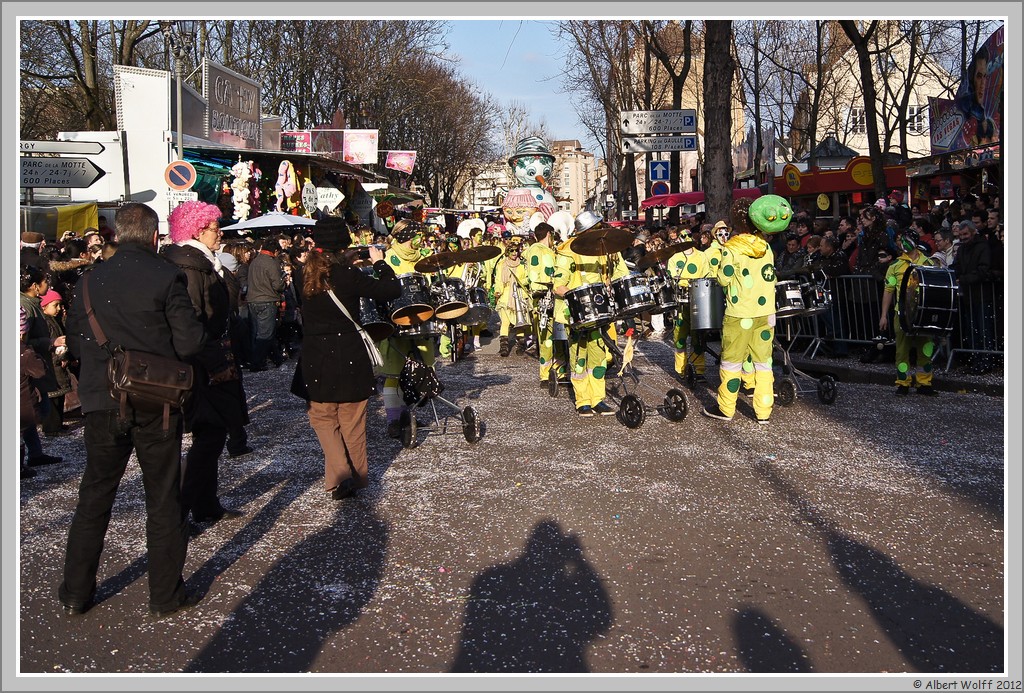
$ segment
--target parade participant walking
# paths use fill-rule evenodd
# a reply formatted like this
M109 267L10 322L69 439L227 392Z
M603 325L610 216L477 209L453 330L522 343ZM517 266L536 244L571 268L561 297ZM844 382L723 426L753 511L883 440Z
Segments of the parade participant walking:
M230 321L233 305L237 305L238 287L215 254L220 245L219 207L199 201L187 201L178 205L168 217L169 235L174 244L163 248L163 255L179 267L187 278L188 293L194 309L205 330L207 340L201 352L191 359L194 369L194 391L185 408L186 421L191 433L191 446L186 457L182 489L183 513L190 513L194 522L215 523L225 518L239 517L241 512L223 507L218 495L219 458L225 448L229 430L243 427L249 420L240 373L235 362L230 340Z
M307 415L324 455L326 491L337 501L349 496L368 485L367 441L366 436L367 403L375 388L375 379L367 351L358 331L360 296L383 301L396 299L402 291L380 248L369 246L369 255L378 278L373 277L351 264L357 251L344 252L352 242L350 233L343 219L327 217L319 220L313 230L316 249L308 258L304 272L303 297L304 325L299 368L308 403Z
M570 375L578 416L591 417L597 414L605 416L614 415L616 410L605 400L606 390L605 376L611 356L602 334L609 327L597 327L571 330L569 351ZM555 290L558 295L564 297L567 292L582 286L598 283L607 283L629 275L629 271L620 253L598 256L583 256L572 251L570 246L572 239L593 228L597 228L602 221L601 217L591 212L584 212L577 216L573 236L559 248L559 254L565 256L567 263L563 260L556 262Z
M553 248L554 229L550 224L543 222L536 226L534 233L536 240L527 250L525 257L529 290L535 310L534 330L538 345L540 384L546 386L551 368L554 366L558 375L564 374L565 363L553 365L554 346L552 336L555 323L553 319L555 305L553 290L556 258ZM545 322L544 329L539 328L541 321ZM541 311L548 313L542 318Z
M677 375L685 375L688 358L687 341L691 341L693 356L691 363L697 382L706 382L705 370L706 366L706 334L702 331L691 331L691 321L688 305L677 312L673 325L674 369ZM688 248L670 257L667 263L668 272L674 281L682 288L687 288L691 279L697 279L710 276L710 266L705 252L692 247ZM680 238L683 243L693 243L689 233L684 230Z
M499 334L499 355L503 357L509 356L514 343L518 340L518 353L522 354L525 350L525 335L513 334L513 328L520 327L519 321L530 318L527 297L528 286L526 266L521 262L522 244L519 238L510 239L506 246L503 260L496 267L494 287L496 306L500 321Z
M164 425L164 410L160 405L152 408L128 401L125 419L120 416L119 401L112 396L107 376L108 354L96 341L79 288L72 303L67 324L70 353L81 361L79 392L85 424L86 467L80 484L77 507L71 522L59 600L65 614L83 614L92 606L96 588L96 576L117 490L133 451L137 456L146 490L146 528L149 580L149 611L158 618L198 603L198 597L186 592L182 577L187 545L187 523L181 507L180 474L183 425L180 411L172 407L168 430ZM156 254L159 216L149 207L140 203L128 203L119 208L114 219L120 248L117 254L88 273L90 303L111 344L171 358L187 358L200 353L204 343L203 327L189 297L185 277L175 265Z
M935 343L932 335L913 336L906 334L898 317L900 312L899 294L905 275L913 265L934 266L936 262L925 256L918 247L919 239L917 233L911 229L905 229L900 234L898 242L903 252L889 267L886 273L879 328L883 335L888 328L890 308L895 304L894 328L896 344L896 395L906 395L915 380L918 394L934 396L938 394L932 386L933 374L931 361L935 351ZM914 352L919 370L915 375L911 370L911 348Z
M726 306L723 320L720 378L716 405L702 409L705 416L727 421L731 420L735 412L737 397L741 384L741 371L744 362L750 355L754 370L754 386L753 407L758 423L767 424L773 409L773 375L771 361L775 328L775 262L768 242L754 233L748 212L752 200L741 198L733 202L731 213L733 235L720 251L720 257L711 257L714 276L726 291Z

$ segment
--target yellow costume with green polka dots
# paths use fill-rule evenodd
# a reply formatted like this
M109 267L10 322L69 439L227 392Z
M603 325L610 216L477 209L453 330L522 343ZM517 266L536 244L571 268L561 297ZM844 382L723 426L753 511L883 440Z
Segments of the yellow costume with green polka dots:
M570 332L570 379L573 387L577 409L582 406L593 407L604 401L606 393L605 375L612 356L601 336L601 329L609 330L611 326L603 328L593 328ZM559 248L559 255L567 257L568 265L561 273L556 262L556 287L561 283L569 290L595 283L614 280L630 275L629 270L619 252L609 256L583 256L572 252L569 246L569 240ZM568 308L567 304L564 309L565 320L569 323ZM566 269L568 276L564 276Z
M895 359L897 372L895 384L899 386L912 386L915 379L917 388L933 385L933 369L931 360L935 352L934 337L928 335L912 336L905 333L898 318L893 321L896 342ZM899 291L905 274L914 265L935 266L938 262L914 250L914 256L904 253L889 266L885 276L884 291L895 296L895 315L900 316L900 300ZM910 369L910 349L916 350L919 369L917 373L912 373Z
M674 369L677 374L685 374L688 359L687 344L688 337L692 344L693 355L692 364L697 375L703 375L705 371L706 336L700 331L691 332L691 322L688 305L684 305L677 311L673 327L673 344L675 351ZM667 269L671 277L682 287L687 286L690 279L697 279L711 276L708 256L702 251L692 248L672 255L667 264ZM718 262L718 253L712 253L712 257Z
M554 321L550 320L542 332L539 327L540 317L537 311L538 294L542 294L553 288L554 283L556 254L545 242L536 242L527 249L525 256L529 293L533 299L534 319L534 332L537 336L539 363L539 376L541 381L547 381L553 361L554 346L552 336ZM558 364L557 374L563 375L565 371L565 364Z
M749 233L738 233L717 249L713 247L706 252L710 265L713 260L720 260L712 266L712 274L725 290L726 306L723 321L720 372L721 381L717 394L719 409L724 416L734 416L745 361L754 371L753 409L758 420L768 420L774 405L772 359L775 322L775 287L776 281L773 251L764 239Z

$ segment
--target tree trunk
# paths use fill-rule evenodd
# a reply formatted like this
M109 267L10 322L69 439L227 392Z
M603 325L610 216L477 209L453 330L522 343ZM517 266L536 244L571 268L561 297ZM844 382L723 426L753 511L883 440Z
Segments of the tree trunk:
M735 64L731 50L731 21L714 20L707 22L703 81L704 101L704 128L705 160L704 181L706 220L712 222L722 219L729 219L734 175L731 154L731 93L735 71Z

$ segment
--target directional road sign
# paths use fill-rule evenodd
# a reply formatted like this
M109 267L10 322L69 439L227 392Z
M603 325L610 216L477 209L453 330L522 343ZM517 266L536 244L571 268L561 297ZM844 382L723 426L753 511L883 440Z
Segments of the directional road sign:
M666 181L670 180L671 163L667 161L650 161L649 166L648 177L651 182Z
M624 111L620 111L621 133L626 134L668 134L672 133L691 134L696 133L696 111L692 109L681 109L679 110Z
M622 154L634 153L672 151L695 151L697 147L697 135L685 135L683 136L644 136L622 137Z
M22 157L20 159L20 187L27 188L88 188L106 173L87 158L48 157Z
M172 162L166 167L164 177L167 184L170 189L180 191L189 190L195 184L197 177L196 171L192 164L183 160L178 160Z
M20 141L20 151L24 153L51 153L74 154L100 154L105 150L104 145L98 142L72 141Z

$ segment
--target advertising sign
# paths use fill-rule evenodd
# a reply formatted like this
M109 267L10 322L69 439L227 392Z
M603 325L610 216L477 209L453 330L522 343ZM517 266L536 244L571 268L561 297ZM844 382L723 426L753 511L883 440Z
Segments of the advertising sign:
M955 100L929 98L929 111L932 154L947 152L1001 142L1001 128L1003 84L1003 26L988 38L969 63L967 73L963 76Z
M370 130L344 130L343 135L343 160L347 163L360 165L365 164L376 164L378 159L378 129Z
M307 130L305 131L281 131L280 149L283 151L290 151L304 153L312 153L312 132Z
M204 58L203 63L203 79L204 97L207 101L207 137L219 141L225 135L241 138L248 148L259 148L261 141L261 96L260 87L258 83L217 63Z
M385 168L396 170L407 174L411 174L415 163L417 151L388 151L386 159Z

